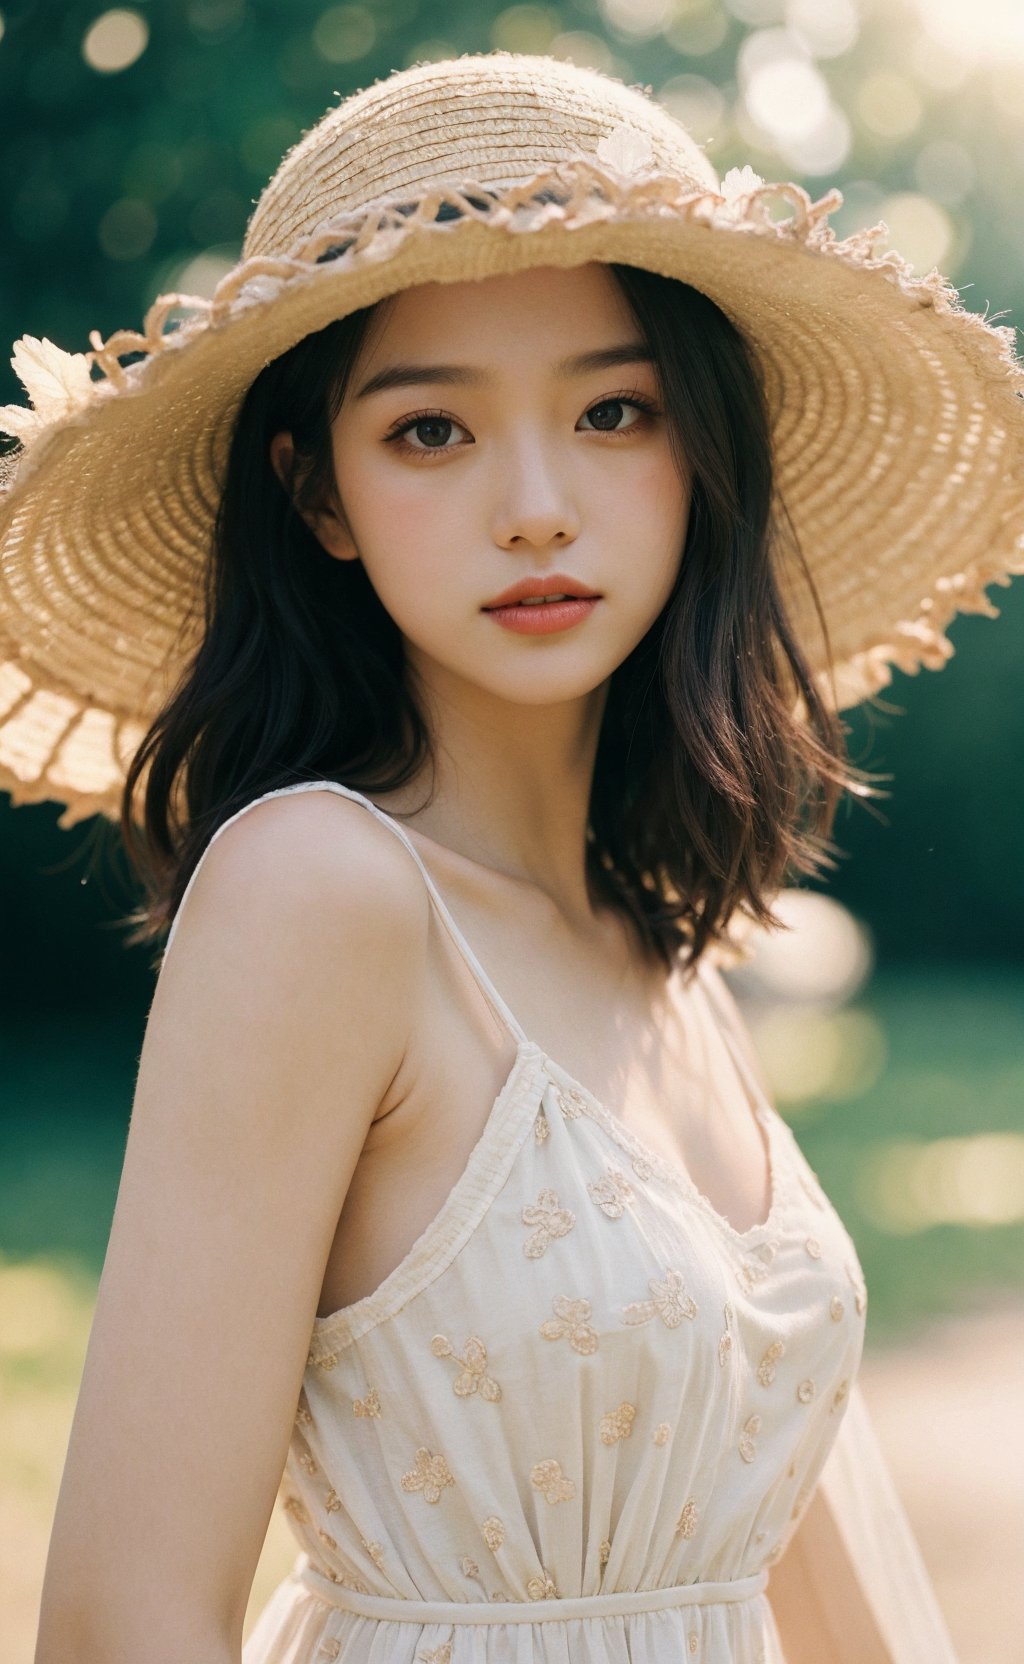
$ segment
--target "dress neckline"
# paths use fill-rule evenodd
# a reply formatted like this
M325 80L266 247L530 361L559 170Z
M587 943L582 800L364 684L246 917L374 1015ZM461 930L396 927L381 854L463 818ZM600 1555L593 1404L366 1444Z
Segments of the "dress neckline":
M778 1224L783 1204L779 1142L775 1135L777 1119L767 1102L751 1105L752 1116L763 1131L762 1145L766 1156L769 1205L766 1217L741 1231L717 1209L696 1183L685 1164L664 1157L635 1133L588 1088L541 1048L537 1047L549 1076L559 1085L584 1100L580 1107L631 1157L649 1165L660 1177L671 1183L690 1199L725 1235L741 1245L752 1243L773 1230Z
M423 1279L439 1274L457 1253L490 1205L495 1190L503 1183L533 1122L547 1083L577 1095L579 1109L627 1153L650 1166L654 1174L671 1184L724 1238L742 1250L755 1247L781 1224L786 1196L777 1130L781 1123L769 1106L753 1111L765 1129L770 1171L771 1204L766 1218L741 1233L713 1205L682 1165L667 1161L632 1132L597 1097L536 1042L525 1036L517 1040L514 1059L491 1105L475 1144L448 1196L399 1261L375 1289L355 1301L313 1319L312 1336L315 1348L343 1346L398 1312Z
M651 1165L666 1181L674 1184L733 1241L742 1246L755 1242L776 1225L782 1201L778 1167L778 1144L773 1135L774 1119L771 1107L725 1026L721 1026L726 1045L741 1076L754 1122L763 1130L762 1145L766 1163L769 1206L766 1218L741 1231L722 1214L698 1186L684 1164L661 1156L625 1126L625 1122L529 1036L505 1002L466 939L404 826L387 811L363 796L373 811L390 822L416 859L445 926L477 979L483 992L517 1042L517 1060L510 1073L514 1073L518 1063L518 1052L524 1045L539 1053L552 1078L560 1077L562 1085L581 1094L593 1119L628 1153Z

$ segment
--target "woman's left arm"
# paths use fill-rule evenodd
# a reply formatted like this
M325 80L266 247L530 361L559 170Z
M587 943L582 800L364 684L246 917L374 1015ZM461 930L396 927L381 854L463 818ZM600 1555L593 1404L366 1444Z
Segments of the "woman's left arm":
M839 1429L809 1503L782 1557L770 1571L768 1594L788 1664L920 1664L959 1664L928 1572L878 1439L862 1390L855 1381Z

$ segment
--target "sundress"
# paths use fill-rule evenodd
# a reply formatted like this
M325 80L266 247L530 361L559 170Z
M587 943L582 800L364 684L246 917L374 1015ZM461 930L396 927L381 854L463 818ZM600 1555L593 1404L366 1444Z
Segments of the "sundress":
M868 1294L854 1243L743 1051L716 966L704 963L684 994L696 1023L717 1025L744 1085L770 1161L770 1208L764 1221L740 1232L720 1214L683 1169L641 1142L612 1111L525 1033L467 942L402 824L357 791L323 779L268 791L248 805L293 792L330 789L364 805L407 846L442 923L517 1051L459 1180L402 1260L373 1293L314 1322L279 1496L301 1552L261 1612L243 1648L243 1664L720 1664L786 1664L767 1585L812 1495L848 1410L863 1349ZM932 1603L929 1662L953 1658Z

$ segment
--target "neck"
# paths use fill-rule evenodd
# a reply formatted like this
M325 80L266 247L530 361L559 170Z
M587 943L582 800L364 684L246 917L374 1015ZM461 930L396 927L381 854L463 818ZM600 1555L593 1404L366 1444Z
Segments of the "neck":
M593 909L586 874L586 833L595 759L608 683L581 698L540 706L515 704L475 687L467 697L466 683L434 674L427 685L418 676L416 695L433 740L434 767L394 793L377 797L381 807L405 817L409 826L456 853L548 895L568 918L592 919Z

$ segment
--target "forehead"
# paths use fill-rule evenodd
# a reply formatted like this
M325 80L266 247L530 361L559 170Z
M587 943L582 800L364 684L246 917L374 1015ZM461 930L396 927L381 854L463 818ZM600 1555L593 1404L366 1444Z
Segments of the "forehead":
M411 287L380 303L361 358L363 368L388 355L440 350L473 362L502 361L511 354L562 358L576 348L596 346L637 334L630 307L611 270L598 261L571 268L537 267L526 271L452 283L431 282Z

